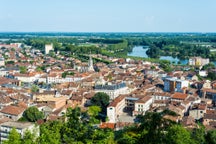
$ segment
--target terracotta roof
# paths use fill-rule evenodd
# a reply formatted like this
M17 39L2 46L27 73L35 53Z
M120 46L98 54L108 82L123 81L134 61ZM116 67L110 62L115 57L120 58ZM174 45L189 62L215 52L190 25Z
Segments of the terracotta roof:
M102 122L99 127L102 128L107 128L114 129L115 127L115 123L110 123Z
M216 120L216 115L214 114L204 114L204 118L202 119L212 119Z
M124 98L125 100L125 95L121 95L119 96L112 101L109 105L108 107L116 107L118 103L122 101Z
M138 103L145 103L151 99L153 99L153 98L149 96L146 96L141 99L135 102Z
M185 94L176 92L176 94L175 92L172 96L173 99L178 99L185 100L187 98L188 94Z
M3 108L0 112L3 113L13 115L18 115L24 112L25 110L25 109L21 107L13 106L9 105L11 106L7 106Z

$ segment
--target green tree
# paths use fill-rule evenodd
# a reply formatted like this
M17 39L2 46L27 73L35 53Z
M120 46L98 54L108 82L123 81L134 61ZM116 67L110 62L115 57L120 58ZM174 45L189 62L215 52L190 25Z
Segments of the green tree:
M9 132L8 140L4 141L3 144L22 144L21 137L21 135L17 132L15 128L11 128L13 129Z
M36 108L38 107L33 106L31 107L30 107L26 110L24 111L23 116L27 121L31 122L35 122L40 119L43 119L44 117L44 116L43 112L41 112Z
M206 137L206 143L209 144L216 144L216 130L211 130L207 132Z
M42 144L60 144L61 142L61 130L63 125L62 124L60 121L51 121L53 122L49 122L44 124L40 126L40 134L39 143Z
M36 144L36 138L34 134L35 133L33 133L28 130L26 131L25 132L22 140L22 144Z
M190 132L188 131L180 125L174 125L172 126L168 129L166 136L167 142L167 143L172 144L190 144L194 142L192 141Z
M32 85L31 90L31 92L38 92L39 88L37 85Z
M25 74L27 71L27 67L25 66L21 66L19 67L20 73Z
M91 104L94 106L98 106L102 109L102 113L106 114L104 113L106 113L106 109L109 103L109 99L110 101L109 96L110 95L106 95L108 94L101 92L96 93L94 96L93 96L91 100Z
M95 124L95 123L99 123L100 122L98 116L99 112L101 112L101 108L98 106L90 106L88 109L88 114L90 117L90 121Z
M205 138L205 127L203 125L199 125L199 128L195 128L192 132L192 139L193 139L195 144L202 144L206 143Z

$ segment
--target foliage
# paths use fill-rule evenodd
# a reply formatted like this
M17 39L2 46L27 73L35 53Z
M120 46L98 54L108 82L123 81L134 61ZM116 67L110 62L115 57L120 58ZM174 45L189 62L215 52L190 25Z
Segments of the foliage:
M206 139L206 143L209 144L216 144L216 130L211 130L207 132Z
M54 122L49 122L44 124L40 126L40 134L41 132L39 139L39 143L42 144L49 144L47 143L57 144L61 143L61 132L62 126L63 126L61 122L57 121L52 121Z
M27 71L27 67L25 66L20 66L19 69L21 74L25 74Z
M36 136L33 134L35 133L33 133L28 130L27 131L26 130L22 139L22 144L36 144Z
M94 124L98 124L100 122L98 118L99 114L100 111L101 113L101 108L98 106L90 106L88 109L88 114L90 117L90 121Z
M109 95L106 95L108 94L101 92L96 93L94 96L93 96L91 100L91 104L94 106L98 106L102 109L102 113L106 114L106 109L109 103L110 97L109 99Z
M17 132L15 128L11 128L13 129L9 132L8 140L4 141L3 144L22 144L21 137L19 133Z
M213 81L216 80L216 73L214 72L210 72L212 71L208 72L207 78Z
M41 112L36 108L38 107L33 106L31 107L30 107L24 111L23 116L27 121L31 122L35 122L40 119L43 119L44 117L44 116L43 112Z
M170 127L170 129L169 127L166 135L166 139L167 143L176 144L189 144L193 143L192 138L191 140L190 132L186 130L186 129L179 125L174 125Z
M31 90L31 92L38 92L39 91L39 87L36 85L32 85Z

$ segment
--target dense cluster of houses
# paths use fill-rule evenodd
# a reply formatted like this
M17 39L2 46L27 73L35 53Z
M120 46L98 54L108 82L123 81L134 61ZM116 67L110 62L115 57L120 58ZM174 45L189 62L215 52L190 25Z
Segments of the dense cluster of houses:
M105 56L97 55L89 55L89 63L83 63L76 59L57 54L55 58L48 55L43 55L39 50L26 48L21 48L17 45L0 45L1 68L0 71L0 118L1 132L5 125L20 126L17 121L21 118L23 113L28 107L35 106L46 115L46 120L58 120L65 114L68 107L74 107L78 106L84 109L89 107L91 98L98 92L103 92L110 96L110 103L107 109L107 114L108 120L105 124L120 125L119 116L127 112L132 117L140 114L144 114L149 111L159 112L165 110L170 110L175 112L178 116L166 116L166 118L182 123L186 127L196 127L196 121L202 122L205 126L211 129L216 127L216 112L215 108L216 94L216 81L200 80L197 76L197 72L191 71L176 71L169 73L164 72L159 66L159 64L136 60L119 58L113 59ZM94 64L91 56L112 61L114 62L108 65L99 62ZM21 74L20 66L26 67L26 72ZM49 53L51 45L49 45L46 52ZM34 86L38 87L36 91L32 90ZM24 126L31 126L31 124L25 124ZM100 70L95 73L94 69Z

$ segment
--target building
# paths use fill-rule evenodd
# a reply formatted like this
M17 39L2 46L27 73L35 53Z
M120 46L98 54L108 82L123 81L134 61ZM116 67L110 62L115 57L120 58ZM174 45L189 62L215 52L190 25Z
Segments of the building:
M94 72L93 61L90 53L89 57L88 66L88 71L90 71Z
M140 99L139 100L135 102L135 108L133 112L133 115L143 114L147 113L145 112L148 111L153 103L153 98L149 96L145 96L144 98Z
M4 108L0 110L0 115L7 117L15 121L16 121L22 117L23 113L25 110L25 108L16 106L8 105L10 106L5 106Z
M164 83L164 91L169 92L175 92L175 91L179 92L183 92L183 90L181 89L186 88L189 86L189 81L185 80L181 80L176 78L177 77L173 77L171 78L165 78Z
M116 98L111 102L107 108L107 116L109 120L109 123L116 123L118 120L119 114L120 116L123 112L124 107L125 109L125 97L126 96L122 95Z
M200 57L193 57L189 59L189 65L197 66L201 66L205 65L209 63L209 59L205 59Z
M11 128L15 128L17 132L22 136L20 137L23 137L26 131L29 130L30 132L35 134L35 138L37 138L38 137L40 132L39 130L39 126L37 126L33 123L27 122L4 122L6 123L2 123L0 126L0 133L1 143L5 140L9 139L8 138L8 136L10 132L13 129Z
M165 78L164 83L164 91L169 92L174 92L175 91L176 83L177 78L173 77L174 78Z
M186 89L189 85L189 81L185 80L181 80L179 79L177 80L176 81L176 91L179 92L183 92L183 90L181 90L185 87Z
M50 51L55 49L53 49L53 44L46 44L45 47L45 54L49 54Z
M171 97L171 101L175 101L180 102L184 101L190 96L188 94L178 93L180 92L175 92Z
M113 84L100 85L96 85L95 87L95 91L96 93L99 92L103 92L110 96L110 99L113 100L121 94L127 94L129 93L128 88L124 82L121 83Z
M5 66L5 60L2 56L0 59L0 67L3 66Z
M200 96L204 98L213 100L215 103L216 99L216 90L207 88L202 88L200 94Z

